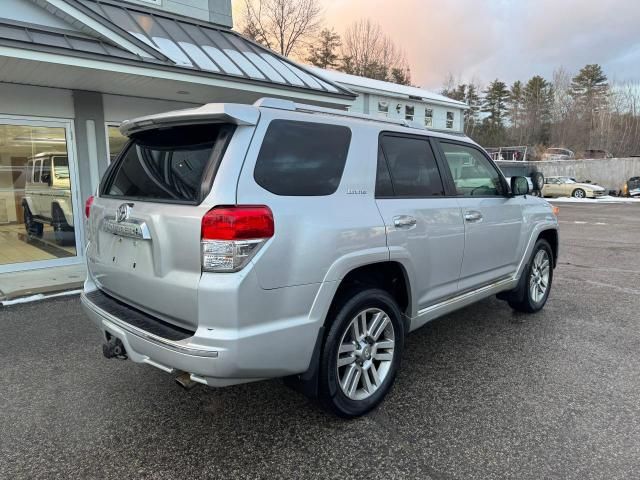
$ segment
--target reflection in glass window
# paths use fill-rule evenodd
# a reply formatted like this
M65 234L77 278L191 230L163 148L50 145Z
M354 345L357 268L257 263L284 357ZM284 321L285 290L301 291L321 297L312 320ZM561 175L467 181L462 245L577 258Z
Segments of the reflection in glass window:
M267 62L276 70L290 83L294 85L300 86L304 86L304 84L300 78L296 76L293 72L286 64L276 57L270 54L265 53L261 53L260 56Z
M179 42L180 47L186 52L201 69L210 71L219 72L219 69L211 60L200 48L195 45L191 43L183 42Z
M446 128L448 129L452 129L454 126L454 119L455 115L454 112L448 111L446 113Z
M61 127L46 127L0 123L0 265L15 264L76 256L73 209L73 201L65 129Z
M426 108L425 111L425 126L428 127L432 127L433 125L433 109L431 108Z
M109 162L112 162L120 153L122 151L128 140L128 138L121 134L118 126L107 126L108 140L108 150Z
M475 196L502 196L504 193L504 186L499 173L485 156L477 149L471 147L445 142L440 142L447 162L449 166L458 194L466 197Z
M386 101L379 101L378 104L378 114L385 116L388 116L389 106L388 102Z
M277 195L292 196L321 196L333 194L338 188L345 165L351 138L351 130L343 126L284 120L274 120L270 124L265 135L255 166L254 177L257 183L265 189Z

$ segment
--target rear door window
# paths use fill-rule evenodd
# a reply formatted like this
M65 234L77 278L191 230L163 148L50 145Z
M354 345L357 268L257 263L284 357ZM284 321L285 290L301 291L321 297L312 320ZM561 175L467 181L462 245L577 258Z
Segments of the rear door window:
M274 120L269 125L259 152L254 171L254 179L263 188L277 195L288 196L320 196L333 194L338 188L345 166L351 139L351 130L343 126L306 122L283 120Z
M110 173L106 177L100 194L109 197L178 203L200 203L211 187L217 162L222 156L233 131L233 126L224 124L203 124L149 130L134 135L131 142L116 162Z
M428 139L404 136L384 135L381 139L381 151L385 157L379 157L376 192L378 196L388 196L381 193L388 192L386 173L380 162L385 158L390 176L394 196L400 197L424 197L445 196L444 187L434 154Z

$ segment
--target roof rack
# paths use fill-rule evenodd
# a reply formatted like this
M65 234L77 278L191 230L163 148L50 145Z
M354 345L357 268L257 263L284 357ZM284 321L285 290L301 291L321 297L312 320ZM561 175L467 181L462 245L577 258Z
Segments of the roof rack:
M428 130L425 126L417 122L400 119L392 119L384 117L375 117L369 114L358 113L306 104L301 104L288 100L267 97L257 100L253 105L257 107L309 113L317 113L336 116L353 118L381 123L393 124L405 127L423 130Z

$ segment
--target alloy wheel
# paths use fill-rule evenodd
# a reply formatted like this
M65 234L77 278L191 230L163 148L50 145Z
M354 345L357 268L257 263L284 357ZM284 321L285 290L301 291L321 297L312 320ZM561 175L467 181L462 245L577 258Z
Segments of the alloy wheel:
M394 358L395 340L395 334L392 322L388 314L379 308L369 308L357 314L348 324L343 334L339 345L336 365L340 387L343 393L352 400L362 400L369 397L380 388L391 369L392 362Z
M549 286L550 270L550 259L546 250L540 249L536 254L533 260L529 281L529 290L531 298L535 303L539 303L543 300Z

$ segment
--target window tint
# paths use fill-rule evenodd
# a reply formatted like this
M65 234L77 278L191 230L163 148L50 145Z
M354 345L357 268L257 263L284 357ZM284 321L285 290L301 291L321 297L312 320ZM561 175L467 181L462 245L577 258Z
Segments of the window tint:
M396 196L416 197L443 196L444 190L439 171L429 142L425 139L395 136L383 136L381 141L391 178L394 192Z
M333 194L338 188L344 168L350 144L351 132L349 128L343 126L284 120L274 120L269 125L259 153L254 172L254 178L259 185L274 194L288 196L319 196Z
M504 193L504 185L498 172L484 155L479 151L474 148L450 143L440 142L447 162L450 168L457 191L459 195L468 196L502 196Z
M107 183L102 191L105 196L145 199L173 202L197 203L201 200L203 182L215 154L217 159L221 154L233 129L230 125L209 124L207 125L194 125L146 131L133 136L133 141L115 165L112 174L108 175Z
M377 168L376 187L375 193L376 197L388 197L393 196L393 189L390 175L384 155L384 154L380 145L378 152Z

